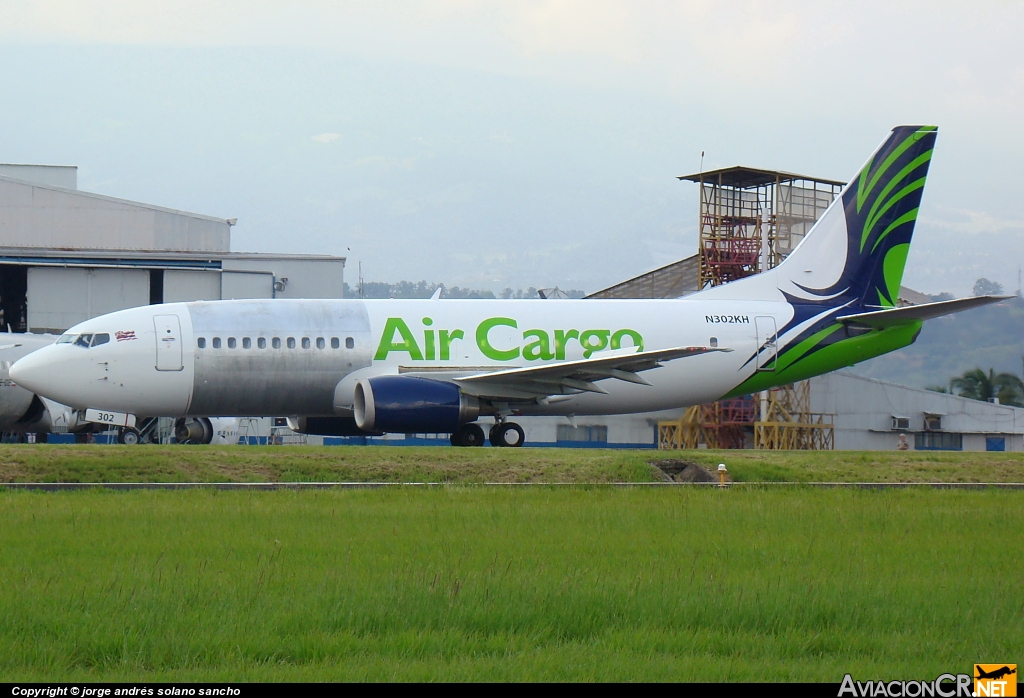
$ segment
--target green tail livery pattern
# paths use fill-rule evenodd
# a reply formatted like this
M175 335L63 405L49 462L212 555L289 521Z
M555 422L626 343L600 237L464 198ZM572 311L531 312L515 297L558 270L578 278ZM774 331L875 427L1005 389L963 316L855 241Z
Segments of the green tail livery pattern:
M742 395L842 368L911 344L921 329L920 321L885 329L847 328L834 320L838 316L896 306L900 288L937 134L935 126L901 126L896 128L843 193L841 201L847 232L846 262L840 277L828 288L811 289L796 285L808 295L799 298L785 294L794 309L794 318L778 332L787 345L779 354L775 372L756 373L731 391L728 396ZM798 333L792 331L799 327L805 328Z

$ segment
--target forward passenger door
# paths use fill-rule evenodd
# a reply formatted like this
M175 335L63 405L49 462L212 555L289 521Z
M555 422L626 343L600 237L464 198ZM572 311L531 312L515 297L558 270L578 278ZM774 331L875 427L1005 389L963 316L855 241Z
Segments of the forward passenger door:
M183 371L183 355L180 324L178 315L158 315L153 317L156 337L156 371Z

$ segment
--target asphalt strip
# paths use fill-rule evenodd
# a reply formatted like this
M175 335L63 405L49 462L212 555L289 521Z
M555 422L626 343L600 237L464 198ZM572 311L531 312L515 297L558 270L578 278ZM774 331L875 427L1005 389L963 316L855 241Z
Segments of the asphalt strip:
M173 490L200 489L264 491L277 490L359 489L406 487L607 487L625 488L700 487L721 487L717 482L690 483L668 482L633 483L627 482L605 483L478 483L422 482L383 483L377 482L285 482L263 483L211 483L207 482L165 483L157 482L135 483L0 483L0 490L15 490L62 491L104 489L119 491L136 490ZM943 489L983 489L988 488L1024 490L1024 482L1004 483L981 482L977 483L935 482L911 483L831 482L734 482L726 484L725 488L765 488L792 487L886 489L926 488Z

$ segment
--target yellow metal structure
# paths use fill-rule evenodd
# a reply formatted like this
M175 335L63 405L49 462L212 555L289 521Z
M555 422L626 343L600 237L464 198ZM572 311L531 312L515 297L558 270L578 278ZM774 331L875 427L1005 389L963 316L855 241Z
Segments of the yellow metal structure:
M761 419L754 423L754 448L764 450L834 450L833 415L810 412L810 385L809 380L769 390Z

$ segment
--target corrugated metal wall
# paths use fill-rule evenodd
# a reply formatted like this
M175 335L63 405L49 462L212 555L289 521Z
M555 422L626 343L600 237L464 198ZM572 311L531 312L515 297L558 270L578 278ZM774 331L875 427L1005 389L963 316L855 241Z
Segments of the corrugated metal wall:
M344 272L345 262L344 258L324 259L300 259L262 255L257 258L228 258L223 260L223 270L228 271L262 271L271 273L283 288L275 293L275 297L295 299L306 298L344 298ZM230 296L225 293L224 298L233 297L267 297L265 296Z
M60 332L82 321L107 313L149 303L150 284L148 271L132 269L100 269L36 267L28 269L27 286L28 329L33 332Z
M220 276L219 271L200 271L166 270L163 274L163 302L167 303L203 300L217 300L221 299Z

